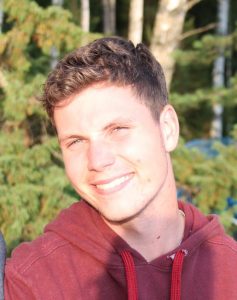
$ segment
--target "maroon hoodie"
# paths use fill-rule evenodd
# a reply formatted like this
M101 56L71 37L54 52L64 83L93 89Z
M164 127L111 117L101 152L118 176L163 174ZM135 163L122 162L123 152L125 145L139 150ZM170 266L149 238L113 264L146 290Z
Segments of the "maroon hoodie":
M82 201L61 212L57 219L47 226L43 235L34 241L20 245L13 253L12 258L7 261L5 279L5 300L11 299L18 300L59 300L63 299L70 300L124 300L128 299L151 300L167 299L204 300L232 300L237 299L237 243L225 234L219 223L217 216L204 217L197 209L190 205L180 203L180 208L184 211L186 221L184 239L180 246L173 251L155 259L149 263L135 250L109 228L97 212L85 202Z

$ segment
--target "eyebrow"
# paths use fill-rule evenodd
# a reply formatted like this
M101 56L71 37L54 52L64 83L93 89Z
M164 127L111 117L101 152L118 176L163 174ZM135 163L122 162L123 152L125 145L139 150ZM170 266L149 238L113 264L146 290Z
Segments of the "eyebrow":
M73 139L85 139L85 137L81 135L75 134L73 134L69 135L71 134L67 135L61 138L58 138L60 144L61 144L68 140Z
M124 124L130 125L134 123L134 121L130 119L122 118L117 118L113 120L109 123L103 128L103 131L105 131L117 125Z
M117 118L111 121L102 128L102 131L106 131L111 128L117 125L122 124L130 125L134 123L135 123L134 120L129 119L121 117L119 118ZM66 135L61 138L57 138L59 139L59 143L61 144L65 142L67 140L79 138L80 139L86 139L86 136L81 135L77 134L68 134L70 135Z

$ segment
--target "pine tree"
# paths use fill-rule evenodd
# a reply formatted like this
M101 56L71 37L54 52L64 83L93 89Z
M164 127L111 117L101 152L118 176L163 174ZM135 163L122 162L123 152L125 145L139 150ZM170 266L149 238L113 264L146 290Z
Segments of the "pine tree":
M7 23L0 38L0 53L1 57L0 74L0 120L0 223L1 229L7 241L9 251L21 241L32 239L42 231L44 225L55 216L57 212L79 198L71 187L64 174L63 165L57 141L45 114L36 98L39 94L46 75L50 68L50 52L52 47L56 46L60 55L79 46L83 34L81 29L72 22L70 13L62 8L54 6L43 8L33 1L23 0L9 0L4 3L4 7Z

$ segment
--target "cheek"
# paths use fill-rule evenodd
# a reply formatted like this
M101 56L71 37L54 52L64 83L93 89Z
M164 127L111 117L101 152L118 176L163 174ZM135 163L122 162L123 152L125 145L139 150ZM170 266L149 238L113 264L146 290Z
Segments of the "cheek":
M63 157L64 161L65 169L67 176L71 182L75 184L76 183L82 179L80 178L83 178L85 167L81 158L75 155L64 155Z
M143 155L141 159L136 159L138 168L141 177L142 176L148 185L152 184L151 185L155 182L159 182L162 181L167 172L167 157L165 152L161 147L155 148L147 148L146 153L144 152L141 154ZM154 151L149 151L152 150Z
M161 173L165 171L166 161L166 154L163 145L157 141L155 142L150 139L144 139L143 142L130 143L128 147L120 148L120 154L122 157L124 159L136 169L140 177L148 183L151 183L153 178L159 175L159 176L163 175Z

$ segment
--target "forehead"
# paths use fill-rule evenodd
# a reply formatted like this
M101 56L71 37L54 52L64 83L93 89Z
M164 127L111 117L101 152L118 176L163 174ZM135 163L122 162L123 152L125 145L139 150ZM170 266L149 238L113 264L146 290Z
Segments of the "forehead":
M54 118L57 129L74 126L77 122L78 126L86 124L88 127L88 123L91 128L98 126L106 126L106 123L114 119L128 119L135 122L146 122L152 118L150 111L141 101L136 95L132 88L129 86L124 87L112 86L98 84L88 87L81 92L65 100L60 107L56 107L54 113Z

